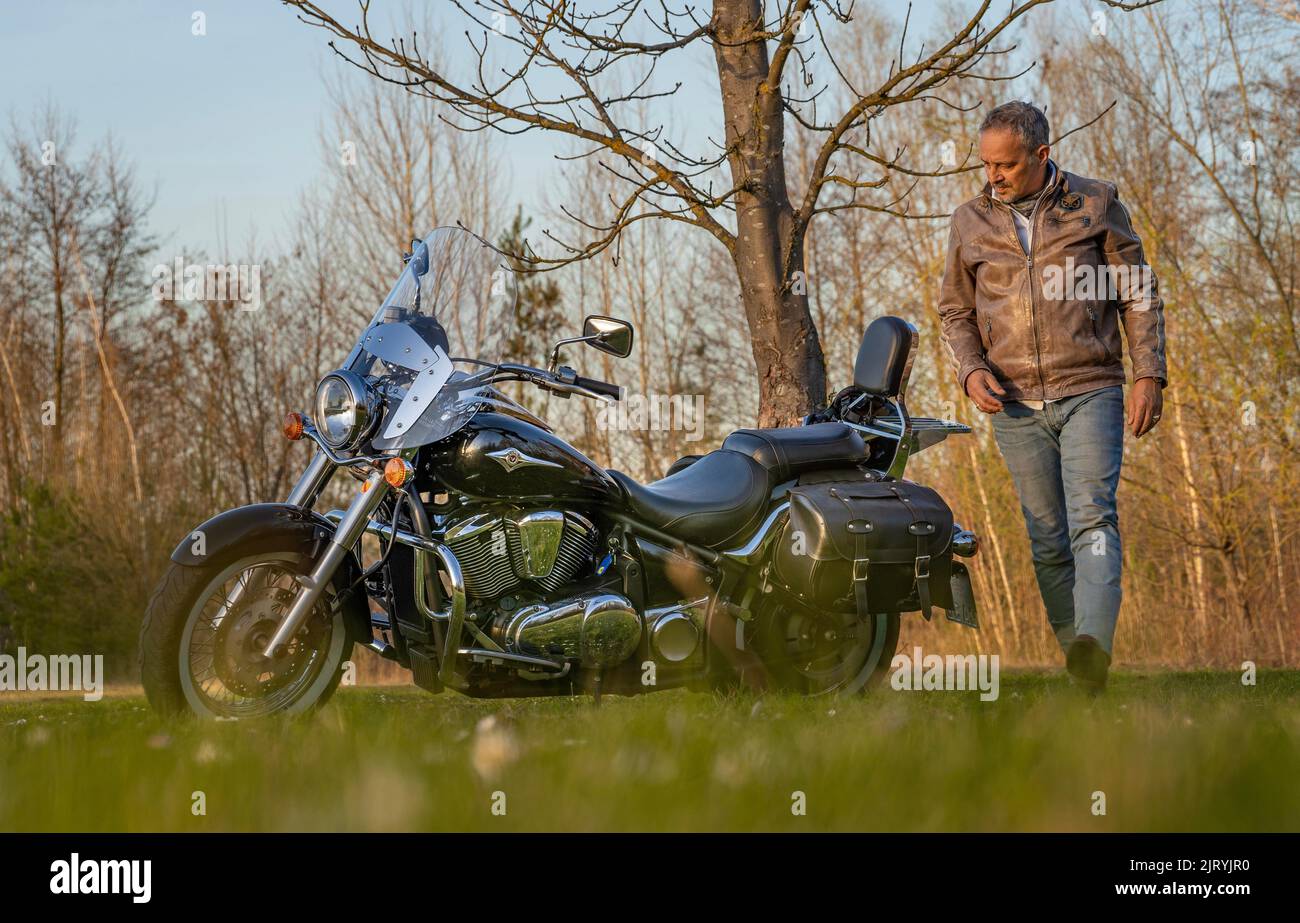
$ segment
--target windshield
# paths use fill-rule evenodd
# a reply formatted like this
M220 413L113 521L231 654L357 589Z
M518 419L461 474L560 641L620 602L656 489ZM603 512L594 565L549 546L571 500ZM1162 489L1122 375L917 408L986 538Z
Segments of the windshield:
M458 227L441 227L417 243L401 275L352 350L344 366L369 379L385 399L385 410L371 443L379 451L422 445L447 437L460 429L485 401L491 400L496 392L482 383L484 373L501 359L509 331L514 328L517 281L508 257L475 235Z

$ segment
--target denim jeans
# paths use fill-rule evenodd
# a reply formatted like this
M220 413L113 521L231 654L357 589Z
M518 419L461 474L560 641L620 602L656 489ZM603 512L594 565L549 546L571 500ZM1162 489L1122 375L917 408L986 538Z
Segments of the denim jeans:
M1064 651L1077 633L1091 635L1110 654L1121 601L1122 557L1115 500L1122 460L1124 424L1123 387L1118 384L1044 404L1041 410L1013 401L1004 402L1004 409L991 417L995 438L1012 477L1025 518L1037 581L1052 630Z

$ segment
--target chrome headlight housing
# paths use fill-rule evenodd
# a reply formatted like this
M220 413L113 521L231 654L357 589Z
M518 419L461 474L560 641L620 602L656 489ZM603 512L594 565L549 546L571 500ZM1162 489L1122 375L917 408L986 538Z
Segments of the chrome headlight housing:
M369 432L378 418L379 398L375 391L355 372L344 369L331 372L322 378L316 389L315 407L317 431L324 442L335 450L355 448Z

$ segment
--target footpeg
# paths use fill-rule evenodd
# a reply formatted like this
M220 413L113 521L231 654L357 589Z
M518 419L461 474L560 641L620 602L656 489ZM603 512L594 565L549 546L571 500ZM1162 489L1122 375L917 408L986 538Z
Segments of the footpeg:
M372 639L363 646L384 659L396 661L398 658L396 648L385 640L381 639Z

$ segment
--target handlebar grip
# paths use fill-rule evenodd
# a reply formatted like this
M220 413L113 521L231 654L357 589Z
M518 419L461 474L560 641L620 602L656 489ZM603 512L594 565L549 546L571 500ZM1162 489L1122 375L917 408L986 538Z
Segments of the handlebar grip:
M574 377L574 384L585 389L608 396L616 400L621 400L622 388L618 385L578 375Z

